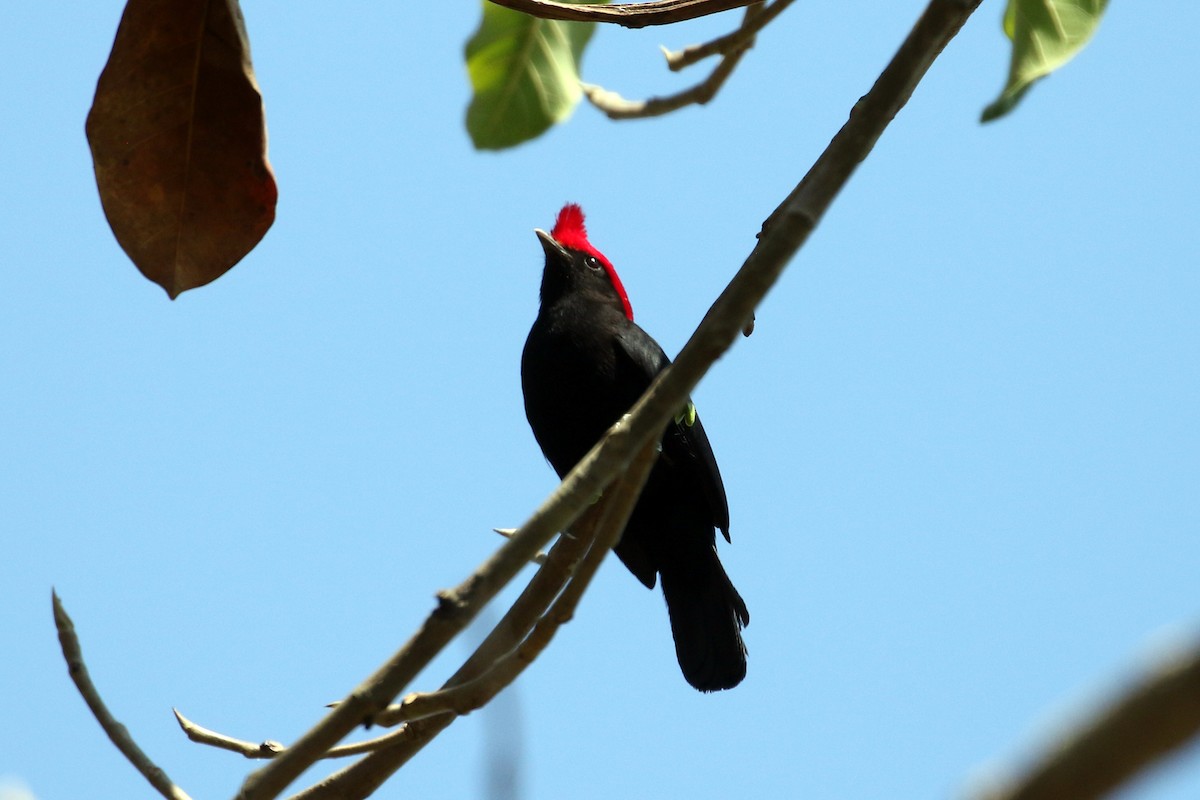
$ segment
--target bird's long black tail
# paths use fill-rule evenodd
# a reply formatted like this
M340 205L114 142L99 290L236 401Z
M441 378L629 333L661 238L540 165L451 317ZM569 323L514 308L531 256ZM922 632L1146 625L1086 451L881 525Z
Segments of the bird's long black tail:
M662 589L667 604L678 661L685 678L694 688L706 692L732 688L742 681L746 673L746 650L740 630L750 622L747 607L725 572L714 546L701 540L693 540L684 547L678 549L660 567Z

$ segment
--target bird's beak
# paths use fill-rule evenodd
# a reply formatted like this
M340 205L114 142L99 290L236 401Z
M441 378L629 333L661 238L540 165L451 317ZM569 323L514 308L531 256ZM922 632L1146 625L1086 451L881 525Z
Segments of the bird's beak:
M570 262L570 257L564 247L560 244L548 233L540 229L535 229L535 234L540 240L546 255L548 259Z

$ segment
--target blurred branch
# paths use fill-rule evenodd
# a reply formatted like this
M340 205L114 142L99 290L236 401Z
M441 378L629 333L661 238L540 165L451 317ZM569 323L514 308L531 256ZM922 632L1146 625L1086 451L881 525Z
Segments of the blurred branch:
M639 28L690 20L749 5L758 0L652 0L648 2L598 5L561 3L550 0L490 0L495 4L539 18L555 20L589 22L612 23L629 28Z
M1200 734L1200 646L1194 646L1190 651L1176 654L1153 667L1140 681L1046 747L1042 755L1019 777L998 788L993 787L976 794L974 800L1090 800L1104 796Z
M706 79L676 94L637 101L626 100L617 93L592 84L582 84L585 98L611 119L630 119L660 116L690 105L704 105L713 99L733 72L742 57L754 44L755 34L793 0L777 0L771 4L756 3L747 8L741 26L733 32L703 45L689 47L679 53L665 52L669 68L678 70L710 55L720 54L722 58Z
M83 657L81 648L73 623L56 593L52 591L53 614L64 659L67 663L69 674L94 717L112 742L141 775L164 797L170 800L190 800L189 795L171 781L164 771L151 761L133 739L126 728L111 715L91 679Z

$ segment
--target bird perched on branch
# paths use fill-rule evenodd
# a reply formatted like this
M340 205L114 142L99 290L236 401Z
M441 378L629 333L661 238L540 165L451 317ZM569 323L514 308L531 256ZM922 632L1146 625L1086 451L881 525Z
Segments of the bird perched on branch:
M588 241L581 207L570 203L562 209L551 232L535 230L545 252L539 311L523 349L521 372L526 414L540 448L560 477L565 476L617 420L629 409L670 361L658 343L634 322L629 300L612 263ZM728 542L729 512L723 483L708 438L691 401L664 429L660 455L614 551L630 571L650 589L660 576L679 663L687 682L704 692L733 688L746 676L746 653L740 630L749 622L748 610L717 557L715 530L719 528Z

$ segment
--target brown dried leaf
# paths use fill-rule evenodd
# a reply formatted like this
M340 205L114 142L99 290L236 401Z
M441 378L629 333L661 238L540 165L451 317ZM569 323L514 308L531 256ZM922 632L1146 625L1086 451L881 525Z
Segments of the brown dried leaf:
M170 297L217 279L253 248L273 223L277 190L267 157L264 108L250 59L249 43L237 0L128 0L109 59L100 77L86 127L103 208L118 242L146 277L162 286Z

